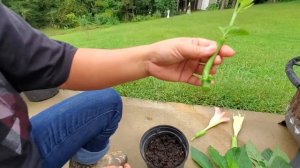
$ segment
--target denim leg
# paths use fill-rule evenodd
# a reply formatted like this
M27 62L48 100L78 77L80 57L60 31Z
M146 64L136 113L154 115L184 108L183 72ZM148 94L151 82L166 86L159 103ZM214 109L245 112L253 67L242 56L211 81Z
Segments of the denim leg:
M31 118L32 132L32 136L44 160L44 167L55 168L62 167L77 152L81 154L97 152L107 152L110 136L114 133L117 128L122 115L122 102L120 96L112 89L104 89L104 90L84 92L63 101L47 109Z

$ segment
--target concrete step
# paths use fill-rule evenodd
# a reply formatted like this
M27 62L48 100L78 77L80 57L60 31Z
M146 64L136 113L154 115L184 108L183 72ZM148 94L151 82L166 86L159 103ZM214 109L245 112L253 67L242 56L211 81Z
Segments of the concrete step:
M175 126L183 132L189 140L195 132L206 127L210 119L214 113L214 108L195 105L189 105L178 103L164 103L123 97L124 106L123 117L118 129L111 141L111 151L121 150L127 153L129 158L129 162L133 168L141 168L146 167L139 152L139 143L143 133L152 127L157 125L164 124ZM243 127L239 135L239 144L241 145L249 141L256 145L257 148L261 150L270 147L272 148L278 146L292 159L297 152L298 146L286 128L279 125L278 123L284 119L284 115L247 111L239 111L240 113L245 114L245 118ZM211 145L223 154L230 148L232 132L232 120L231 122L222 124L208 131L206 135L193 141L189 141L190 146L193 146L206 153L208 145ZM53 98L42 102L36 103L26 101L29 107L29 111L31 116L52 105L66 98L78 93L79 92L61 90L59 94ZM192 168L196 168L196 165L189 156L185 167ZM233 113L237 113L237 110L227 109L221 109Z

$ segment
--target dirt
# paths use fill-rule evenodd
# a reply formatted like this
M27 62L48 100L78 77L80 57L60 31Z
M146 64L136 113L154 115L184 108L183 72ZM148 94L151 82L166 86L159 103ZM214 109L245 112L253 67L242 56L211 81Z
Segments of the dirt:
M183 144L180 143L179 139L175 136L171 134L160 134L156 136L149 142L149 143L145 150L146 159L151 163L157 168L174 168L179 165L184 161L185 157L185 153L184 149Z

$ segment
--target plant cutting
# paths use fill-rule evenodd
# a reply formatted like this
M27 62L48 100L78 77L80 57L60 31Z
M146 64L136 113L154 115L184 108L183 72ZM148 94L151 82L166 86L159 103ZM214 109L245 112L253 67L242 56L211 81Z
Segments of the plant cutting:
M281 151L278 147L272 150L268 148L261 152L255 148L255 147L252 143L248 143L241 147L238 146L238 140L237 138L242 126L244 120L244 116L239 113L237 115L233 115L233 131L234 133L232 139L232 147L226 152L223 157L214 147L210 146L208 148L209 157L202 152L191 146L191 151L192 159L202 168L215 168L213 167L222 168L281 168L291 168L289 159L285 153Z
M268 148L261 152L255 148L255 147L252 143L248 143L243 146L239 147L238 144L238 134L242 128L242 124L244 120L244 116L239 114L234 116L233 115L234 122L233 127L234 133L232 139L232 147L224 154L226 155L221 155L216 149L211 146L208 147L208 156L194 147L191 147L191 151L192 159L196 162L199 167L204 168L249 168L291 168L289 159L285 153L281 151L278 147L272 150L273 149ZM220 50L227 38L231 35L244 35L248 33L246 31L234 26L234 23L238 14L243 11L247 9L253 5L253 0L237 0L232 17L228 26L220 28L222 36L218 41L218 46L217 50L210 58L206 64L203 71L202 76L195 74L202 83L202 87L206 90L210 89L210 87L212 80L212 76L209 74L214 61ZM199 131L196 136L204 135L206 131Z
M232 137L232 147L237 147L238 145L237 141L237 137L242 127L244 119L244 116L239 113L237 115L233 115L233 131L234 133Z
M243 146L231 148L224 154L226 155L221 155L216 149L209 145L208 149L209 157L202 152L191 146L191 152L192 158L196 163L199 167L204 168L215 168L213 167L220 168L291 168L289 163L290 161L286 154L279 149L279 147L272 149L268 148L261 152L255 148L255 147L252 143L248 143Z
M217 41L217 45L218 45L217 49L215 52L209 59L205 65L202 75L194 74L194 76L198 77L202 84L202 88L205 90L209 90L210 88L213 77L210 73L213 63L221 49L223 45L230 36L235 35L247 35L248 33L247 31L238 27L234 26L234 24L238 14L243 11L247 9L253 5L253 0L237 0L237 2L235 6L234 11L228 26L224 27L219 27L220 30L222 35L221 36Z
M220 109L221 108L215 107L215 111L214 115L211 119L207 127L199 131L195 134L191 140L193 140L202 136L205 135L208 130L224 122L226 122L230 121L230 118L227 112L223 111L222 113Z

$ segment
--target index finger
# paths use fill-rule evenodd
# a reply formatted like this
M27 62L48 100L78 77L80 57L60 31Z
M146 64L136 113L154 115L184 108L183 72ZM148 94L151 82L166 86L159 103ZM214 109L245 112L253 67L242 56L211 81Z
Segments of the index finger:
M215 41L203 38L181 38L182 40L186 42L190 42L195 45L200 46L207 47L205 46L217 45L217 43Z

